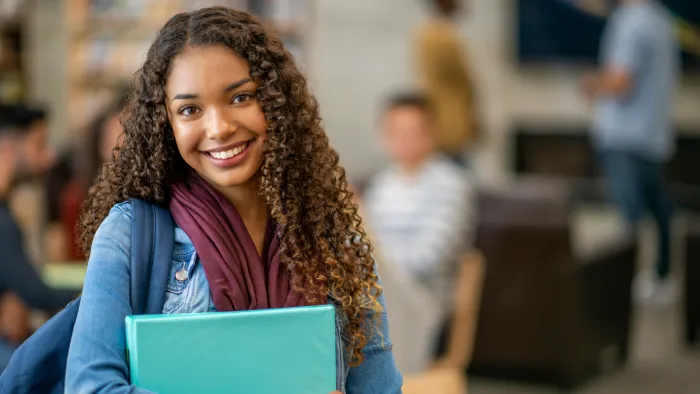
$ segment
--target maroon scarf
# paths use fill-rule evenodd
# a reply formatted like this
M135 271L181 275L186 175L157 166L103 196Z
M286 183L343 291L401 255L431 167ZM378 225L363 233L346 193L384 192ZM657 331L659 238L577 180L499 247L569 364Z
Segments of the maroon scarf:
M188 183L179 183L173 186L170 210L176 223L190 238L199 256L209 283L214 304L218 311L247 310L299 306L306 305L305 297L291 289L289 270L280 263L280 242L273 220L268 221L262 259L259 255L254 243L240 215L232 204L208 183L196 173L189 177Z

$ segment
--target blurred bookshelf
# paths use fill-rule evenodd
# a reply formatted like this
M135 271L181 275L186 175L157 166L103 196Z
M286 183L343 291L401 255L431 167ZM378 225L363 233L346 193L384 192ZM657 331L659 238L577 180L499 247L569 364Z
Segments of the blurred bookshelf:
M282 39L298 61L303 64L306 57L308 25L312 17L312 0L66 0L65 18L67 41L67 126L68 130L82 129L105 104L112 100L119 87L128 84L134 73L143 63L146 53L158 30L176 13L214 5L222 5L256 14Z

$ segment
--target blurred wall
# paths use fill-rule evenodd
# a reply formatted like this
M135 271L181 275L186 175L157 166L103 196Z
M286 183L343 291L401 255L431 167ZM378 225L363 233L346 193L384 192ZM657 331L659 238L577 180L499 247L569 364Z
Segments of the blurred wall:
M316 2L316 20L311 51L311 69L327 131L351 177L361 180L383 166L386 161L376 143L375 121L382 98L394 90L411 84L413 74L410 43L411 28L425 16L424 0L336 0ZM467 0L469 8L460 22L466 38L475 81L480 94L480 104L487 134L474 153L473 164L480 178L485 181L507 179L510 156L508 131L515 121L563 122L584 123L590 119L590 107L579 95L577 84L583 69L564 66L535 69L518 69L515 57L515 0ZM700 127L700 78L684 81L677 103L677 122Z
M361 179L379 169L385 162L381 149L377 145L376 122L384 98L396 89L401 89L411 84L412 76L410 65L410 44L408 40L412 26L420 21L422 14L419 0L336 0L330 1L316 0L315 5L315 24L311 33L310 70L314 90L320 102L326 130L352 178Z

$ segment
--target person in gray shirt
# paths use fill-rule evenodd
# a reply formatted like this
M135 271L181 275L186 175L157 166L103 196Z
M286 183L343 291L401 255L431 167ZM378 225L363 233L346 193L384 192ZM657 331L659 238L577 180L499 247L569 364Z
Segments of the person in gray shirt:
M635 229L647 210L652 214L658 227L659 253L655 273L644 275L636 284L636 295L641 298L672 299L675 285L669 278L670 242L670 229L673 206L663 179L663 164L671 158L675 150L675 138L672 123L673 99L680 68L680 53L674 33L670 12L656 0L620 0L620 4L611 15L605 30L601 46L600 71L586 76L582 79L583 92L595 103L594 140L613 199L631 228Z

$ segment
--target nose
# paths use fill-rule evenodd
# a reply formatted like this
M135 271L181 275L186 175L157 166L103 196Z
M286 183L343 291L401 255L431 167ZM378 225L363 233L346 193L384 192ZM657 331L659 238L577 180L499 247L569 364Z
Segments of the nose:
M205 129L207 138L216 140L225 141L238 130L239 124L233 117L227 115L227 111L224 111L216 109L211 109L208 114L205 125L206 129Z

